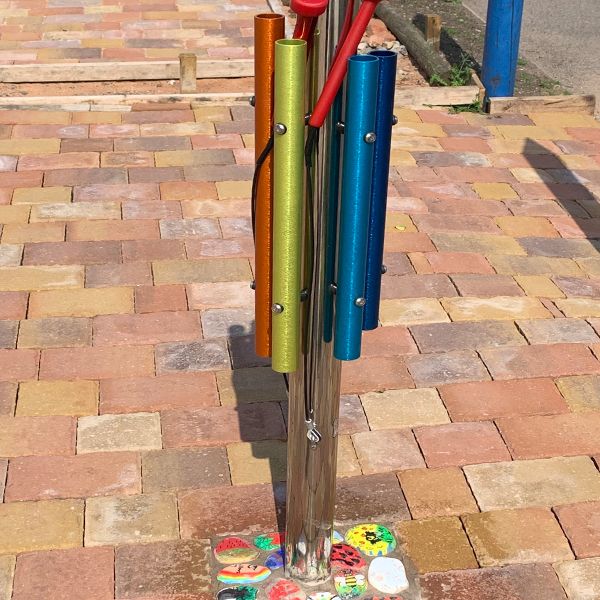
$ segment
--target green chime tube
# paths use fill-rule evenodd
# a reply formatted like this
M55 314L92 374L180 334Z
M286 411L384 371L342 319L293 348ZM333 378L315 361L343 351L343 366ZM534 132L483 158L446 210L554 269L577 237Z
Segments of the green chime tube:
M278 372L293 372L298 368L300 345L300 317L301 273L303 217L302 213L304 165L303 161L304 139L305 71L307 44L301 40L279 40L275 44L274 138L273 237L272 368Z

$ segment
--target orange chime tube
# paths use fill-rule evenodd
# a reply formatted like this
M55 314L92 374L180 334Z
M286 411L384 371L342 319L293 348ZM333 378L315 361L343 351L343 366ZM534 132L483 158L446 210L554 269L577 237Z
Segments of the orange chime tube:
M256 353L260 356L267 357L271 355L272 254L272 204L273 186L272 151L264 161L258 175L255 203L255 295ZM273 122L274 67L274 45L276 41L285 37L284 25L285 21L284 16L271 13L256 15L254 19L255 35L255 156L257 160L267 145L272 134Z

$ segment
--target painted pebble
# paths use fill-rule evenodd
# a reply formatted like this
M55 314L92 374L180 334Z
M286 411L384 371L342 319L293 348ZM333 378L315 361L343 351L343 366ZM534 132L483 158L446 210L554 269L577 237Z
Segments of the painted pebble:
M335 588L341 600L346 600L358 597L367 591L367 579L363 574L347 569L337 572L334 576L334 580Z
M338 596L330 592L326 591L320 592L314 592L308 596L308 600L340 600Z
M238 537L227 537L218 542L214 550L215 559L223 564L236 564L253 561L259 554L258 550L252 547L248 541Z
M368 556L383 556L393 551L396 546L396 540L388 528L378 524L369 523L358 525L348 530L346 534L346 542Z
M268 600L306 600L306 595L302 590L295 582L285 579L280 579L270 587L267 593Z
M344 536L340 533L338 531L334 530L332 534L332 542L333 544L342 543L344 542Z
M254 540L255 546L261 550L266 551L271 551L276 550L283 547L285 539L285 534L279 533L272 533L270 534L265 534L257 536Z
M266 558L265 562L265 566L272 570L278 569L283 567L284 563L284 552L281 548L276 551L272 553Z
M374 596L368 600L403 600L403 597L397 595L393 595L391 596Z
M250 586L238 586L234 587L230 587L220 590L217 594L217 600L256 600L258 590Z
M394 595L409 588L409 584L406 575L405 569L402 563L399 559L387 557L378 557L373 559L369 567L368 574L368 582L377 590L385 594Z
M227 584L248 584L257 583L265 580L271 573L270 569L261 565L235 564L223 568L219 572L217 576L218 581Z
M331 562L335 567L356 570L361 569L366 566L366 562L355 548L345 543L341 543L332 545Z

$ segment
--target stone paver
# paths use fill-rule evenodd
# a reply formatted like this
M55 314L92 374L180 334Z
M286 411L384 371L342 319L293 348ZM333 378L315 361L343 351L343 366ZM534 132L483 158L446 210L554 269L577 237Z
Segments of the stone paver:
M116 598L207 600L206 539L217 533L283 527L286 384L253 349L252 234L249 214L253 152L253 109L245 104L197 105L184 101L161 105L138 104L105 111L0 110L0 478L4 503L0 503L0 597L10 595L16 554L15 597L78 598L77 563L90 600L113 599L110 564L116 546ZM342 522L379 519L394 522L420 572L424 600L564 598L555 568L571 600L599 597L598 501L600 334L599 128L593 119L564 115L450 115L440 111L395 108L400 124L394 130L381 320L384 326L364 334L363 357L343 367L339 438L337 519ZM268 9L263 0L212 5L105 5L55 0L18 1L0 9L1 62L176 60L183 47L197 53L200 59L252 58L252 16ZM222 85L251 89L250 80L219 80ZM482 565L504 565L479 569L464 527ZM98 573L90 572L97 555Z

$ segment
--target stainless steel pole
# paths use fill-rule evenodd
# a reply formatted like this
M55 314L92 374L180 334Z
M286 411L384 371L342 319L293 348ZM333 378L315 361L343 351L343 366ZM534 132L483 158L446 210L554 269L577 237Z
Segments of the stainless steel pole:
M290 376L289 397L286 544L286 576L308 583L318 583L330 578L330 556L335 500L337 450L341 365L333 356L333 346L329 335L325 336L325 305L331 298L330 282L326 279L326 253L328 237L338 226L330 227L330 144L336 125L330 116L321 128L314 168L312 214L312 249L308 250L309 262L312 262L312 282L308 282L304 329L305 335L299 369ZM322 88L332 61L345 14L347 0L331 0L328 8L319 21L318 61L314 61L317 89ZM311 422L306 422L307 406L312 407Z

